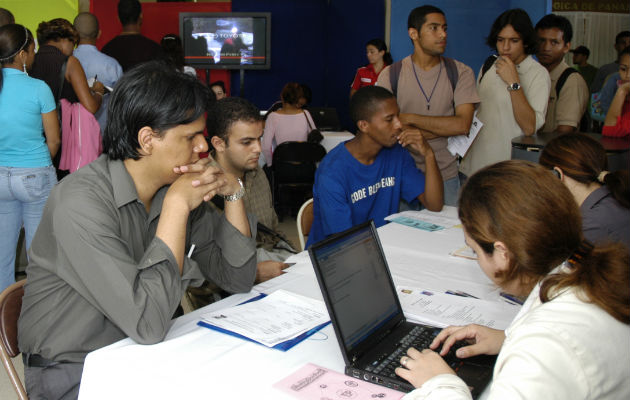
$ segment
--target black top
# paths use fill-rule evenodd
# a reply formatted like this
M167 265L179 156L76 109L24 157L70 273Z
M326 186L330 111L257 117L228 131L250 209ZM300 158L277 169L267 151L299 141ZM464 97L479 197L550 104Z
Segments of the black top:
M30 73L31 77L45 81L50 88L57 102L62 98L66 99L72 103L78 102L78 98L74 91L70 82L66 78L64 81L60 99L59 96L59 85L61 81L60 76L62 66L68 57L63 54L58 48L50 45L41 45L36 55Z
M102 52L116 59L119 63L124 71L126 71L141 63L153 60L161 59L165 56L160 45L153 41L139 34L124 34L115 37L102 47Z

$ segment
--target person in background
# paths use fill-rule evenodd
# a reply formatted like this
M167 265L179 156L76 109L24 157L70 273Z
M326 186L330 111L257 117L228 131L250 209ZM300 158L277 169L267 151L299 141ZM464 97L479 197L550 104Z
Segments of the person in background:
M361 87L375 85L379 75L382 70L393 62L392 56L387 50L387 46L383 40L379 38L375 38L366 43L366 55L369 63L365 66L358 68L351 86L350 97Z
M29 77L27 72L32 65L35 55L35 44L31 32L22 25L8 24L0 27L0 236L2 240L0 246L0 292L15 282L15 262L16 250L20 229L24 226L25 231L26 249L30 248L32 240L41 218L42 212L50 191L57 181L55 171L51 159L57 153L60 143L60 135L55 102L51 90L43 81Z
M313 223L306 247L331 235L372 219L377 227L387 224L385 217L398 211L401 198L410 203L415 198L430 211L440 211L443 206L443 185L441 175L432 149L418 129L404 128L399 118L399 109L395 96L388 90L378 86L368 86L358 90L350 101L350 114L357 127L357 133L353 139L339 144L326 155L317 169L313 189ZM410 153L421 153L426 159L426 173L416 168Z
M195 77L197 76L196 71L193 67L184 65L184 56L182 42L179 36L174 34L166 34L161 40L160 44L164 52L165 59L169 64L173 65L176 70L183 72Z
M8 10L4 8L0 8L0 27L9 24L14 24L15 20L13 14Z
M159 44L141 34L142 16L142 9L139 0L120 0L117 8L118 12L118 16L122 26L122 32L102 47L102 52L116 59L120 64L125 72L137 65L144 62L162 59L164 56L162 49Z
M442 10L432 5L425 5L413 9L409 14L407 23L408 35L413 44L413 53L388 67L380 74L377 85L390 90L395 94L401 112L400 117L401 123L419 129L432 148L440 170L444 186L444 205L456 206L460 183L458 175L458 158L447 149L449 137L467 135L470 130L475 110L480 101L475 84L474 73L470 67L456 60L443 56L448 40L446 16ZM418 168L425 172L425 161L421 154L412 154ZM409 205L403 203L402 208L420 208L419 204L415 202ZM396 77L396 67L399 72Z
M213 82L209 85L209 86L215 96L217 101L227 97L227 94L224 82L221 80Z
M210 92L199 80L174 70L163 62L148 62L126 72L117 84L109 106L110 117L103 136L104 155L62 180L52 191L31 247L24 295L18 325L18 343L23 356L25 384L29 399L73 399L77 397L84 361L87 353L129 337L138 343L151 344L162 341L172 325L171 321L187 286L196 286L208 278L228 292L249 292L253 284L256 271L255 245L256 221L247 217L242 198L244 192L237 179L211 165L209 159L199 157L209 149L203 134ZM221 216L206 203L217 194L225 197L225 213Z
M612 172L607 171L607 155L602 145L596 140L584 134L560 135L553 139L544 147L539 160L540 164L549 169L553 169L561 181L569 190L580 208L584 235L586 239L597 244L602 244L612 241L624 243L630 251L630 186L628 172L623 170Z
M589 88L590 88L596 74L598 70L598 68L588 63L587 61L590 55L590 50L585 46L582 45L569 51L573 54L572 61L575 66L574 67L582 76L586 82Z
M263 132L263 119L258 108L248 101L238 97L230 97L217 102L208 112L207 129L212 147L211 155L223 170L241 179L245 188L244 202L247 213L256 217L258 221L257 244L257 282L262 282L280 275L287 264L283 263L285 259L296 252L292 245L282 233L278 231L278 217L273 206L272 195L268 179L263 171L258 165L258 160L261 154L261 139ZM224 204L219 197L212 201L222 210Z
M426 350L419 351L411 347L400 361L402 366L396 369L396 374L409 381L416 389L405 396L403 400L430 399L472 399L469 388L442 359L456 341L464 341L468 344L455 350L456 357L465 358L481 354L498 355L491 382L485 391L488 399L533 399L612 400L630 398L630 362L630 319L630 252L620 244L594 247L583 237L579 210L571 194L549 169L527 161L513 160L498 163L483 169L471 176L463 187L459 203L459 217L463 226L465 241L477 255L480 268L502 290L527 299L509 327L504 331L478 325L450 326L441 331Z
M112 88L123 74L122 68L118 62L113 58L104 54L97 49L95 45L97 40L101 34L98 20L95 15L88 12L83 12L78 14L74 21L73 25L77 32L79 39L77 47L73 50L73 55L79 60L84 71L87 79L96 78L106 86Z
M630 47L622 51L619 57L619 70L618 75L619 79L614 83L617 88L614 96L607 113L602 130L603 136L618 137L630 136Z
M37 30L37 37L40 47L36 54L31 73L32 77L45 81L50 88L57 103L63 98L72 103L80 102L85 109L93 114L97 112L101 105L105 91L103 83L99 81L95 81L90 88L88 84L84 70L79 60L72 55L78 35L72 24L64 19L59 18L40 23ZM57 169L57 175L59 180L67 175L67 171ZM61 149L53 160L53 163L58 169ZM65 71L62 76L63 67Z
M604 85L611 74L615 74L618 70L619 58L621 51L630 45L630 31L620 31L617 35L616 34L614 47L619 57L613 62L600 66L590 88L592 93L602 91L603 93ZM607 110L610 100L605 103ZM614 80L619 79L613 77ZM612 99L612 95L611 93L610 99Z
M551 84L548 71L530 55L536 53L537 37L528 14L523 9L512 9L504 12L494 22L486 41L487 45L499 53L492 65L486 70L482 67L477 80L478 93L481 99L477 115L479 119L484 124L462 161L460 167L461 173L468 177L480 169L495 162L511 159L511 139L523 135L532 136L544 125Z
M96 47L96 40L100 37L101 33L98 20L95 15L88 12L82 12L77 15L73 24L78 34L79 38L78 46L73 52L73 56L79 60L84 70L86 78L101 81L105 87L113 88L116 83L123 73L122 68L118 62L113 58L99 51ZM102 131L107 124L107 110L110 95L106 89L98 112L94 113Z
M262 142L262 150L267 166L272 166L272 154L275 147L286 141L307 141L308 133L316 126L310 114L307 110L302 109L304 98L304 93L301 86L297 83L291 82L285 85L281 93L282 104L281 108L267 115Z
M552 132L567 133L576 131L580 127L580 122L585 111L590 97L589 89L585 81L580 74L566 64L564 58L570 49L573 32L571 24L567 18L553 14L547 14L537 23L535 28L538 39L537 56L540 63L548 70L551 81L551 87L545 119L545 123L539 131L544 132Z

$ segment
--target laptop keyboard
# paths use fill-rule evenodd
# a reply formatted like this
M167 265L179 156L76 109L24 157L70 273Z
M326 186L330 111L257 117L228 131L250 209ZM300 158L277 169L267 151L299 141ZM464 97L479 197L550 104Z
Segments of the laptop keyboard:
M391 354L382 356L368 365L365 370L385 377L396 378L395 369L400 366L400 360L402 356L406 354L407 350L411 347L415 348L420 351L429 347L429 346L439 331L436 329L426 328L419 326L415 326L409 333L400 340L395 350ZM462 364L462 360L456 357L454 353L457 348L462 347L466 343L456 343L449 351L449 352L444 358L448 365L455 370Z

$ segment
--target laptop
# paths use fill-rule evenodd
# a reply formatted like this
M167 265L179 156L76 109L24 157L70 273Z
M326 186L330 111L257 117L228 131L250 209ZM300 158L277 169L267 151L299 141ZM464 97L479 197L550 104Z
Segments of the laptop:
M307 109L312 117L316 127L321 131L341 131L341 126L337 112L335 108L327 107L308 107Z
M346 364L345 373L350 376L401 391L408 392L414 389L411 384L394 373L394 369L400 366L399 361L410 346L420 350L427 348L440 329L406 321L374 224L369 221L317 243L309 248L309 254ZM491 379L496 356L480 356L461 360L456 357L453 348L444 359L468 385L474 398L478 397Z

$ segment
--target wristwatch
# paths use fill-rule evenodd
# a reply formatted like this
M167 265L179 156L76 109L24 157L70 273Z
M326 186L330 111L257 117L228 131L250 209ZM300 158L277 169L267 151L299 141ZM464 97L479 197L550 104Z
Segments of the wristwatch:
M238 184L239 182L240 187L238 191L230 195L227 195L223 196L225 201L232 202L232 201L236 201L240 199L245 195L245 191L243 183L241 179L237 178Z
M516 82L507 86L507 90L510 91L514 91L519 90L521 89L521 85L517 82Z

